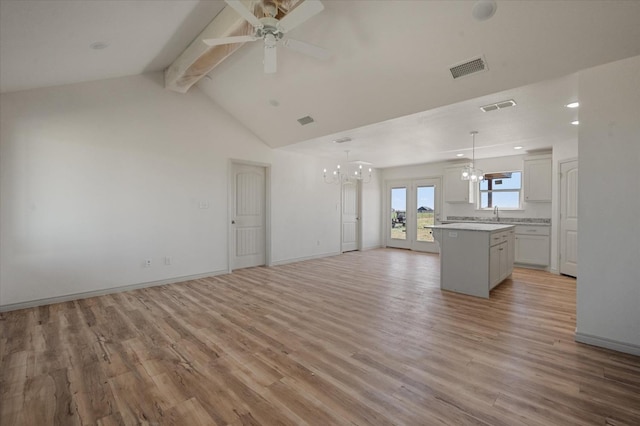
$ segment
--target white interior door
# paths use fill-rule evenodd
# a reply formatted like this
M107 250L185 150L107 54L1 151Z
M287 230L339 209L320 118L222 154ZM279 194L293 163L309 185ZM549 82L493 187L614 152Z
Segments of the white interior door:
M578 230L577 228L578 216L578 160L560 163L560 251L560 257L559 270L561 274L569 275L575 277L577 276Z
M358 250L359 230L359 188L357 182L344 182L342 185L341 220L342 224L341 231L341 251L345 252Z
M265 194L266 194L265 177L265 167L234 163L232 167L233 180L232 195L233 210L232 215L232 230L233 240L231 265L233 269L264 265L266 257Z

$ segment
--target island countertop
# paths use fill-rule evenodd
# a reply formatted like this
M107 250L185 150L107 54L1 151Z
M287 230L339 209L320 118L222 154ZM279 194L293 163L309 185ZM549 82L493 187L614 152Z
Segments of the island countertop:
M432 229L455 230L480 231L485 232L490 232L507 230L515 228L515 225L499 224L479 223L475 223L466 222L462 223L453 223L437 225L427 226Z

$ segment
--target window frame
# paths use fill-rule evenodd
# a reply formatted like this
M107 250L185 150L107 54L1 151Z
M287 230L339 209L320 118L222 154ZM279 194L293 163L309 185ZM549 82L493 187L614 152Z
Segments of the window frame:
M485 173L485 176L494 174L509 173L520 173L520 187L517 189L492 189L482 190L480 187L482 181L477 182L476 189L477 199L476 210L487 211L493 210L496 206L486 207L482 207L482 193L501 193L499 192L508 193L518 192L518 207L505 207L499 206L500 210L523 210L523 170L510 170L506 171L497 171ZM483 180L487 182L487 179Z

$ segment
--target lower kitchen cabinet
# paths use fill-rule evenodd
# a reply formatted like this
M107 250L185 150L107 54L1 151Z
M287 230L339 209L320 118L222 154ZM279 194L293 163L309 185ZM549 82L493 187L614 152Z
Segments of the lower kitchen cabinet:
M511 274L513 270L514 252L514 230L499 233L500 240L490 247L489 258L489 278L490 288L491 290Z
M520 264L547 267L550 261L550 246L549 227L539 226L532 226L528 227L522 226L517 226L515 232L515 263Z
M513 270L514 248L514 226L500 224L464 223L433 225L433 234L440 248L440 279L441 289L486 298L490 297L490 291L511 274Z

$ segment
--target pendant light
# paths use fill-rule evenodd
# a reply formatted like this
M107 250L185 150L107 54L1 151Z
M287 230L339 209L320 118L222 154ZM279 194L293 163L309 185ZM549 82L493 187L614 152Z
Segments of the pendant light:
M472 136L472 162L463 168L460 179L475 182L484 180L484 175L483 171L474 167L475 157L475 135L479 133L476 131L471 131L470 133Z

